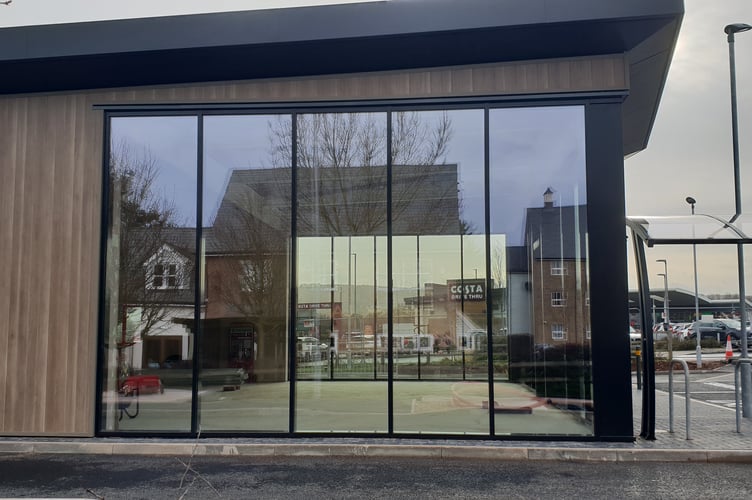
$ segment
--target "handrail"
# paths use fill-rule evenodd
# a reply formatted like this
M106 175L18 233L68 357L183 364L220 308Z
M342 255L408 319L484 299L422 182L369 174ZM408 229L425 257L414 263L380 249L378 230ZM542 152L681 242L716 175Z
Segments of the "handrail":
M734 376L735 388L734 392L735 398L736 426L736 432L741 434L741 418L740 395L740 384L741 378L740 373L740 369L743 364L752 364L752 359L748 358L741 358L734 361L735 367L735 374Z
M690 399L689 376L689 369L686 361L679 359L671 359L669 365L669 432L674 433L673 422L673 363L680 363L683 368L685 376L685 393L686 421L686 439L691 441L690 432L690 418L691 414L690 409Z

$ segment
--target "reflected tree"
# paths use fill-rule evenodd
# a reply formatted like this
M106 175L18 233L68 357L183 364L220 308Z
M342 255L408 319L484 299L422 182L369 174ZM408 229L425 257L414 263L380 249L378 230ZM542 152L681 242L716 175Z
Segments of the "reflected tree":
M192 300L192 279L194 264L195 229L179 227L174 204L157 187L158 168L156 160L148 150L137 152L124 141L112 146L110 153L110 188L112 237L116 243L110 252L117 252L117 273L108 273L118 277L117 288L117 313L121 334L118 344L121 349L132 344L135 335L147 336L161 322L167 320L171 313L170 306ZM128 328L129 317L134 314L138 316L132 320L138 325L134 328Z
M298 115L297 120L298 231L300 235L361 235L386 234L387 141L384 114L352 113ZM394 221L399 221L394 233L420 234L421 229L430 229L433 233L448 231L456 235L460 232L456 165L446 165L446 157L453 132L451 121L447 112L438 114L437 119L428 120L419 112L399 112L393 114L392 141L392 216ZM292 142L292 133L288 122L281 120L270 126L271 157L273 166L286 167L293 164L291 149L283 146Z
M290 169L234 170L212 226L207 231L207 282L208 288L207 319L241 319L254 325L259 352L264 353L254 362L258 381L282 380L285 374L288 265L288 249L290 218Z

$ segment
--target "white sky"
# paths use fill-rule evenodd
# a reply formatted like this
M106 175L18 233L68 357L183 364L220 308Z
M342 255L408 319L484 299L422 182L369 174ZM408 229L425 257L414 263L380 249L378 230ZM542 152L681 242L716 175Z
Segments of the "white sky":
M136 18L211 12L253 10L332 4L358 3L375 0L13 0L9 7L0 6L0 27L27 25L49 24L110 19Z
M729 85L728 48L723 28L727 23L740 22L752 23L752 0L685 0L686 12L682 29L648 149L626 161L626 208L629 215L668 215L689 213L689 207L684 200L689 194L698 200L697 211L727 216L733 213L734 206ZM247 10L338 3L355 3L363 0L19 0L14 0L10 6L0 6L0 26L26 25L223 11ZM752 212L752 32L736 35L736 52L740 151L743 195L745 212ZM735 250L700 246L698 250L700 292L736 292L738 283ZM667 258L669 262L669 286L693 290L692 248L671 249L664 247L649 250L650 271L655 287L659 283L657 258ZM752 247L747 250L746 274L752 278ZM751 290L752 279L746 287Z
M680 36L648 148L627 160L625 165L626 207L628 215L681 215L690 213L690 206L684 201L688 195L697 199L696 212L727 216L734 214L733 157L732 153L729 69L729 48L723 28L728 24L738 22L752 23L752 0L685 0L685 15ZM752 212L752 31L735 35L738 116L743 207L746 214ZM699 245L697 249L699 293L738 293L736 247L724 248ZM664 270L655 259L668 259L669 287L679 287L694 292L692 247L657 247L647 251L651 288L663 289L663 279L655 274ZM752 289L752 247L745 251L746 286L748 295ZM630 287L636 289L636 281L631 280ZM634 267L630 260L630 275Z

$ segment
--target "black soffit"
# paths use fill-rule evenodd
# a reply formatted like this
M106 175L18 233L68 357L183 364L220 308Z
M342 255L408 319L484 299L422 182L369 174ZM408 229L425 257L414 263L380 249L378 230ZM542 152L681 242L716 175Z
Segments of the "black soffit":
M525 60L623 53L673 21L669 18L643 20L516 27L396 35L362 38L336 39L244 45L198 47L131 52L95 53L27 59L0 60L0 93L20 93L128 86L303 76L463 65Z
M568 0L564 3L541 0L392 0L350 4L90 22L0 29L0 93L16 93L280 77L391 70L620 53L628 52L682 16L682 0Z

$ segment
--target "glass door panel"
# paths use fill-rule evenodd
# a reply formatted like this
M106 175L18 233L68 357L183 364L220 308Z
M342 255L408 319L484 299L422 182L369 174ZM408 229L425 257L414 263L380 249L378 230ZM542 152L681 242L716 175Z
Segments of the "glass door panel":
M384 349L379 347L378 331L383 331L386 321L386 246L387 216L386 115L382 113L342 113L338 114L307 114L297 116L297 260L296 264L297 292L295 333L296 337L296 404L295 427L296 431L343 432L386 432L388 423Z
M202 261L205 279L200 366L200 419L202 431L287 431L289 427L288 328L289 300L289 245L291 229L291 119L290 115L260 116L208 116L204 118L203 239Z
M104 359L101 429L108 432L188 432L191 428L192 388L195 299L197 152L197 121L195 117L118 117L111 120L109 154L109 193L105 303Z
M582 106L492 109L489 120L491 244L492 277L506 288L493 295L493 320L507 336L507 363L494 362L495 426L497 434L558 434L589 435L593 433L590 349L590 324L588 270L586 171L584 113Z
M483 402L488 400L488 360L487 349L484 175L484 123L482 110L461 111L401 112L392 115L392 248L393 276L394 428L396 433L455 433L488 434L489 413L483 410Z

